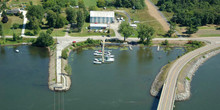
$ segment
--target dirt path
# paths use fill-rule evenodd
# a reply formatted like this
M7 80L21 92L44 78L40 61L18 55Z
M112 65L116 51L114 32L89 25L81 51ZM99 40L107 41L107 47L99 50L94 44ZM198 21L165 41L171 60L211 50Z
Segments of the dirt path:
M168 31L169 30L169 26L167 22L166 23L165 18L162 17L158 11L158 10L149 0L145 0L145 2L148 8L149 14L153 17L158 21L159 21L159 22L163 27L165 31Z

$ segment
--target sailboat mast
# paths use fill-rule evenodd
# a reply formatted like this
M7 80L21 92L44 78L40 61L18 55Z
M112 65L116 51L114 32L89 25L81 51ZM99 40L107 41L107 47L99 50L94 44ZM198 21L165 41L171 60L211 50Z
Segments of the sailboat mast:
M105 50L104 52L105 42L105 37L104 37L102 45L102 62L104 62L104 54Z

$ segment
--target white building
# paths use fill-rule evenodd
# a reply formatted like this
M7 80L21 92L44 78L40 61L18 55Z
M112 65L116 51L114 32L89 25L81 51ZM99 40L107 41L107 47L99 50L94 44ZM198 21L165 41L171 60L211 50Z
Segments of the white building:
M90 11L90 28L93 29L103 29L107 28L108 25L106 24L114 23L115 14L114 11Z

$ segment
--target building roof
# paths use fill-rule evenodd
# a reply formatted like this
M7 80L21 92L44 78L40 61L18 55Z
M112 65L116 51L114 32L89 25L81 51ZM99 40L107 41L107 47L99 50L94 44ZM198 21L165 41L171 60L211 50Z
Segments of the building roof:
M90 17L114 17L114 11L90 11Z
M108 27L108 25L106 24L96 24L92 23L91 22L90 27Z

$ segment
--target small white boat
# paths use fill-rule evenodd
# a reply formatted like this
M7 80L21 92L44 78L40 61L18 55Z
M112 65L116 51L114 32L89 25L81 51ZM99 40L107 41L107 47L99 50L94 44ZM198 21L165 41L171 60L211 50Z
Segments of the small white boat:
M111 50L105 50L105 53L109 53L113 51ZM100 49L99 51L95 51L95 53L102 53L102 51Z
M160 46L158 44L157 51L161 50L160 49Z
M93 61L94 64L102 64L102 62L98 61Z
M107 57L114 58L114 55L108 54L104 56Z
M96 57L93 62L95 64L101 64L103 62L99 61Z
M19 53L19 50L17 49L14 51L17 53Z
M94 55L97 56L102 56L102 52L95 52ZM105 52L104 55L111 55L111 53L109 52Z
M108 62L114 62L114 58L106 57L105 61Z

